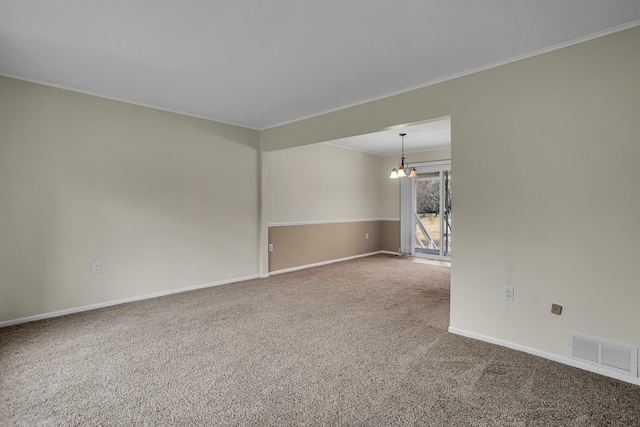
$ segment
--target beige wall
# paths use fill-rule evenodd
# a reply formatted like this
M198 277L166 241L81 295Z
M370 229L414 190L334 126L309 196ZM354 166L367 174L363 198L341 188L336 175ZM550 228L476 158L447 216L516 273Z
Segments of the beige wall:
M259 132L99 98L12 79L0 77L0 321L223 280L258 274L258 157ZM103 273L95 275L90 272L93 261L101 261ZM242 168L235 168L236 159Z
M640 223L637 218L640 207L637 185L640 181L640 121L638 117L640 109L640 26L635 28L464 77L261 132L261 147L267 151L376 131L389 126L451 115L452 119L452 164L455 176L454 228L455 250L452 269L451 327L565 356L568 330L640 347L638 302L640 298L636 260L639 256ZM515 302L502 300L503 286L515 287ZM562 317L549 314L552 302L564 305Z
M269 223L364 219L379 218L379 197L380 191L378 173L381 161L380 156L350 150L325 144L314 144L269 153Z

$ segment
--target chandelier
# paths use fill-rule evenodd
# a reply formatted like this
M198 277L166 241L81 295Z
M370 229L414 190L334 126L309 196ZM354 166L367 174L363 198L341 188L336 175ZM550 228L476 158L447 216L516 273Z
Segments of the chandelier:
M405 133L398 134L402 137L401 160L399 164L397 169L393 168L389 177L389 178L394 179L401 177L405 177L407 176L405 164L404 151L404 138L407 134ZM418 176L416 170L412 167L410 171L408 176L411 178L415 178Z

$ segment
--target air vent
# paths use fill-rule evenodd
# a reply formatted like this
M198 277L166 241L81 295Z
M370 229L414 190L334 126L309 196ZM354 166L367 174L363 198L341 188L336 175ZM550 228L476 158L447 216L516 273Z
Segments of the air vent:
M577 358L596 363L599 363L600 343L596 340L589 339L579 336L573 335L571 345L572 343L572 350L571 355Z
M631 353L628 349L601 343L601 363L607 366L623 370L630 372L632 367L631 358Z
M638 349L636 348L609 342L596 338L576 334L569 332L569 358L598 366L605 369L634 377L638 377Z

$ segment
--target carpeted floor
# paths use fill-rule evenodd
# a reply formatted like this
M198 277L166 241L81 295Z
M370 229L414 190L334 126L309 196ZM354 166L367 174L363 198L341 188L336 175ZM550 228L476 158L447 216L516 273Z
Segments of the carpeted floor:
M254 425L258 426L313 425L544 426L640 426L640 387L490 344L448 334L450 269L390 256L380 255L246 282L185 293L0 329L0 425Z

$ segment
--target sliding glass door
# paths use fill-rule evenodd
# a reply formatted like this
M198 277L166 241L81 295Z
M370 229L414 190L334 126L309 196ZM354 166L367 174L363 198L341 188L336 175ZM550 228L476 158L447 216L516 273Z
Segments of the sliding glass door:
M452 247L451 176L451 166L449 161L412 164L418 173L418 177L413 179L403 178L405 183L401 183L401 227L404 231L403 240L403 254L435 259L450 260Z

